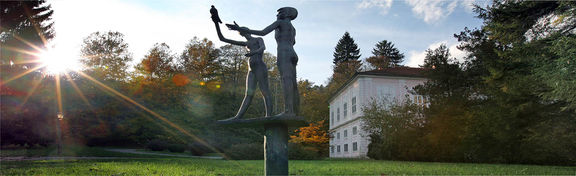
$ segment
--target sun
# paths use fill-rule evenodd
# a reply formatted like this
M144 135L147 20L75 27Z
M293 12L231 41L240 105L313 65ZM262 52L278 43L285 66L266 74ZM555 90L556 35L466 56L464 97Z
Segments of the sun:
M50 74L60 74L65 73L69 71L76 71L78 67L77 66L77 60L67 52L64 50L57 48L50 48L50 49L43 51L39 54L39 59L41 63L45 66L45 70Z

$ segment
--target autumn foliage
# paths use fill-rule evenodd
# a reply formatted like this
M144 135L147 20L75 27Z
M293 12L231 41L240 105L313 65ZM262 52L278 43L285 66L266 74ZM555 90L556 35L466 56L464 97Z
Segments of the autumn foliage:
M323 156L323 154L327 154L327 150L329 143L329 137L327 133L327 130L323 129L325 125L324 124L324 119L315 123L310 123L309 126L302 127L294 131L295 135L290 135L290 142L293 143L298 144L304 147L305 149L314 151Z

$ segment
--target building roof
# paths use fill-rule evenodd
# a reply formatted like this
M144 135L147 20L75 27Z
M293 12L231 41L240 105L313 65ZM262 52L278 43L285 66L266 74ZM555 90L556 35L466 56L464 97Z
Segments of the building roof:
M420 77L424 78L425 77L423 73L426 70L423 68L403 67L392 67L394 68L389 68L377 69L369 71L361 72L357 72L353 77L357 75L371 75L388 76L409 77Z
M348 79L346 83L337 90L335 94L331 95L331 96L328 101L329 102L333 100L336 96L354 80L358 77L362 75L382 76L403 77L424 78L425 78L424 71L427 70L423 68L405 67L393 67L391 68L381 68L373 70L361 72L357 72L349 79Z

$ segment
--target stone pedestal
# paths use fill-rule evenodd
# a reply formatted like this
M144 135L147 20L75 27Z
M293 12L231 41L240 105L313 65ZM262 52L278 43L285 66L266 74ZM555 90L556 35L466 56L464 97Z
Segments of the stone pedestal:
M265 129L264 143L265 165L265 175L289 175L288 162L288 127L297 127L306 125L304 118L299 116L275 116L273 117L268 117L249 119L241 119L218 121L218 124L245 127L264 127Z
M265 127L264 145L265 159L265 175L288 175L288 141L287 126L284 124L267 124Z

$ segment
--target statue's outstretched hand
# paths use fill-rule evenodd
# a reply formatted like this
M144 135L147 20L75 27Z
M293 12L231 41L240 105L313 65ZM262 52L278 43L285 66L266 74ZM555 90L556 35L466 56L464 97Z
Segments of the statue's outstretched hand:
M236 31L240 30L240 26L234 21L234 24L226 24L227 27L231 30L236 30Z

